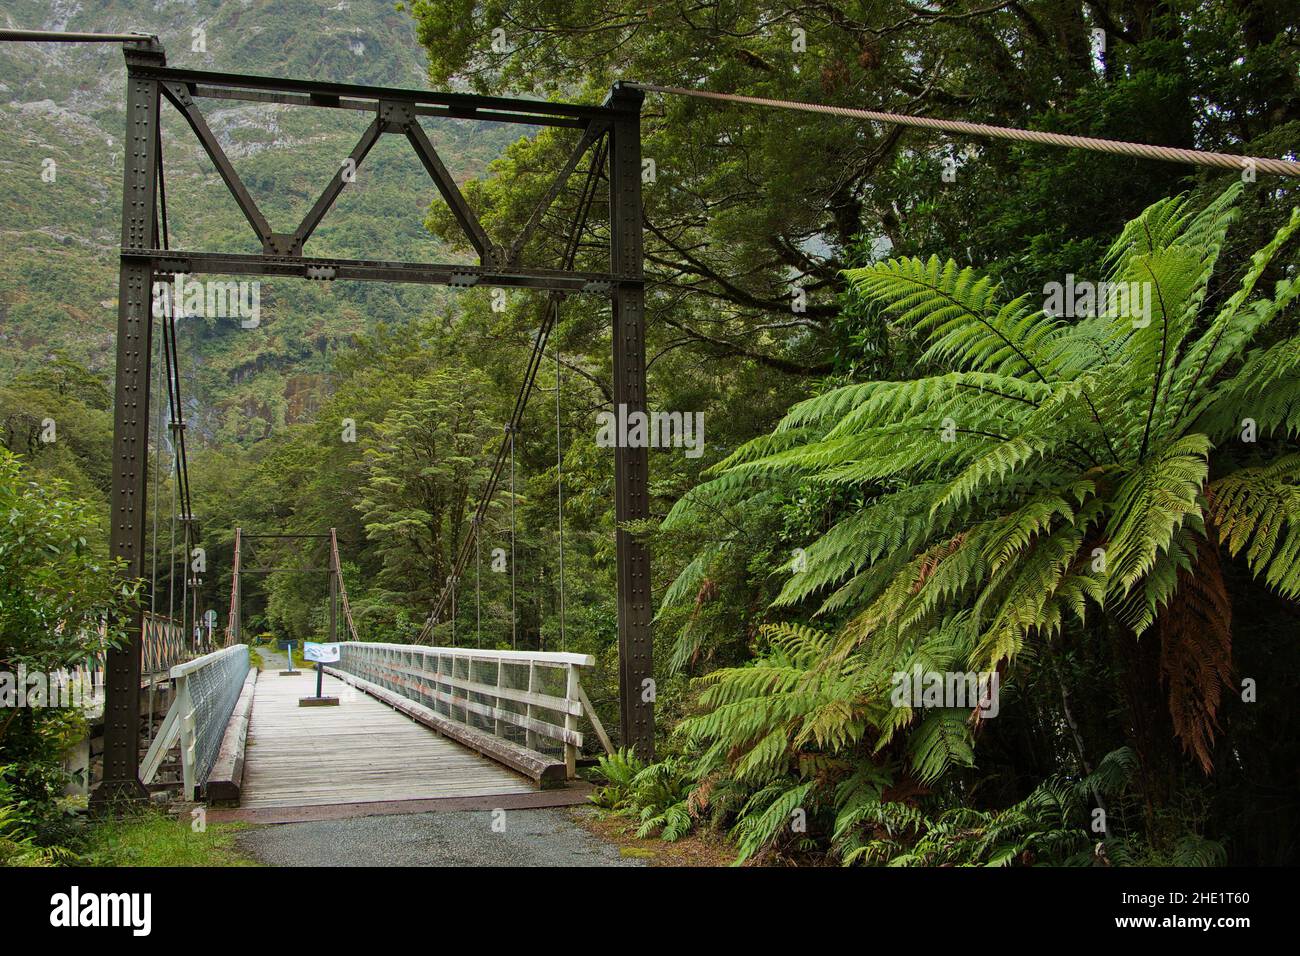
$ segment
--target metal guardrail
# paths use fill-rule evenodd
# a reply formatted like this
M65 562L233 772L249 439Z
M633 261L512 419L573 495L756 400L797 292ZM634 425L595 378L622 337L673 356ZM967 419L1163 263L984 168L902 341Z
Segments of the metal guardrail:
M578 727L579 717L588 717L605 747L609 741L581 686L578 669L595 665L595 658L585 654L520 651L505 651L382 643L342 642L337 669L370 682L423 706L452 722L541 755L563 759L568 777L572 778L584 738Z
M142 641L142 675L162 674L177 665L213 649L205 633L197 647L185 634L181 625L171 619L145 612L143 616Z
M187 639L181 626L174 620L145 611L142 616L141 649L141 679L150 682L175 666L212 650L214 644L205 633L195 643ZM101 651L88 655L81 661L56 673L59 680L64 683L81 685L91 699L102 699L105 677L105 652ZM101 645L104 639L105 625L101 623L99 629Z
M176 699L166 716L142 764L141 779L147 783L153 780L164 756L173 743L179 741L180 746L184 792L187 798L196 798L206 781L250 666L248 646L239 643L172 668L169 676L176 682Z

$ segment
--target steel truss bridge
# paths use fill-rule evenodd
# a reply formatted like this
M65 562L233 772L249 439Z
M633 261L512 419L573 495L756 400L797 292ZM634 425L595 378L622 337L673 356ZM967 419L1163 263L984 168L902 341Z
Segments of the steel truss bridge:
M145 578L155 281L207 274L521 288L546 294L546 306L511 421L466 538L422 638L455 602L455 590L501 476L561 299L574 294L611 304L615 405L646 410L640 130L641 90L617 83L600 106L174 69L156 37L139 34L59 34L4 30L0 40L121 43L128 75L117 330L110 549L134 579ZM174 689L174 702L141 756L140 701L146 639L143 611L124 623L136 639L107 653L104 668L104 773L91 802L100 809L143 799L169 752L179 749L185 797L247 802L251 812L294 813L293 807L488 798L518 806L553 804L572 782L587 726L611 749L579 677L595 661L587 655L366 643L355 640L335 535L329 534L330 637L345 623L340 660L327 669L324 686L342 699L337 709L296 707L314 678L251 669L241 623L241 550L254 536L238 532L225 646L208 651L191 641L186 660L157 664ZM374 145L384 135L406 138L477 256L477 265L311 257L304 249ZM351 153L292 232L273 230L211 130L202 107L212 99L355 111L372 116ZM423 128L422 120L452 119L574 129L578 140L518 235L507 240L487 234ZM653 695L642 692L652 677L650 565L648 551L623 525L648 516L648 455L643 447L615 449L616 570L621 742L649 758L654 750ZM179 114L213 165L262 249L255 254L169 247L161 129L164 102ZM524 261L548 211L572 178L586 178L560 261L536 265ZM609 235L603 269L575 269L576 251L600 179L607 182ZM163 315L171 427L184 444L173 324ZM182 483L187 554L195 533L186 477Z

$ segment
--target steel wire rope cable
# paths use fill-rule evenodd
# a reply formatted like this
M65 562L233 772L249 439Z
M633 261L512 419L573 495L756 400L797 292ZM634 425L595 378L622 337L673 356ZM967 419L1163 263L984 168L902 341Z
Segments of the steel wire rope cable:
M575 218L570 225L562 267L571 268L580 245L581 231L595 198L596 188L608 149L608 138L603 133L593 147ZM518 426L531 393L558 307L559 293L552 293L542 319L509 423ZM472 528L475 535L481 532L483 521L509 460L510 440L508 436L499 447L497 457L478 503ZM422 643L430 636L435 623L439 620L450 590L445 585L415 642ZM468 562L471 551L471 540L467 537L463 542L452 570L452 575L458 577Z
M169 373L174 379L174 400L175 410L174 427L177 433L174 441L178 456L179 467L176 474L183 516L184 566L182 613L182 637L185 647L192 647L195 642L191 627L197 625L197 606L190 610L189 574L191 554L194 542L192 498L188 470L188 456L185 435L186 429L182 402L178 344L176 336L176 303L168 297L168 318L164 323L164 332L170 343ZM161 127L159 122L157 129L157 165L161 236L164 250L170 250L169 220L167 206ZM197 589L197 573L194 583ZM193 598L197 604L197 592Z
M177 507L182 505L184 517L183 541L185 547L183 565L188 571L191 539L192 513L188 475L188 461L184 435L184 422L180 394L180 379L175 328L175 304L170 294L163 297L162 334L168 388L169 426L172 432L173 470L176 485L172 502L169 578L169 627L175 624L175 528ZM162 149L161 123L156 130L156 147L158 159L156 170L158 188L155 208L156 226L164 251L170 248L169 220L166 201L165 173ZM181 628L182 648L192 643L186 621L188 614L188 575L183 571L182 620Z
M516 469L515 446L515 432L511 427L510 434L510 513L511 541L511 558L510 562L511 584L512 650L517 648L517 623L518 619L516 597Z
M879 123L934 130L949 133L1079 149L1147 159L1237 170L1249 168L1282 176L1300 177L1300 161L1241 155L1057 133L930 117L725 93L645 83L628 82L626 86L647 92L683 96L735 104L741 104L863 119Z
M156 40L157 36L153 34L137 33L123 33L117 34L84 32L31 30L5 29L0 31L0 40L7 41L48 42L66 42L70 43L93 42L119 43L152 40Z
M172 453L171 469L173 479L178 470L178 457L175 425L176 411L171 370L170 340L167 334L166 327L172 313L172 304L168 293L162 300L160 331L163 347L164 367L166 371L166 387L168 405L167 428L171 436L169 442ZM170 513L170 529L168 575L168 627L173 626L175 613L176 512L177 502L177 490L169 479Z
M561 425L562 373L561 360L561 352L562 344L557 334L553 352L555 364L556 416L556 427L557 465L556 472L557 518L558 581L557 594L561 652L567 650L565 619L564 521L563 502L563 451ZM559 327L558 304L556 326Z
M341 557L338 549L336 531L331 529L330 539L331 543L331 558L337 577L341 604L347 629L353 641L359 641L353 619L341 565Z
M163 425L162 407L159 405L153 439L153 452L151 459L153 474L151 537L150 604L148 627L142 628L141 640L143 653L149 653L150 642L146 637L149 628L157 629L157 594L158 574L157 561L159 509L160 463ZM153 720L155 687L152 678L149 684L149 697L147 738L152 742L154 735ZM154 373L154 390L161 390L161 364ZM157 332L161 340L161 325ZM151 335L150 348L153 343Z
M184 540L182 565L184 570L182 575L181 634L185 645L189 643L189 630L186 624L188 605L188 575L190 554L189 533L187 479L184 488L180 487L182 469L187 468L187 461L176 472L178 491L184 504L183 536ZM165 187L164 164L162 150L161 120L156 124L157 186L158 207L160 211L155 231L161 237L163 249L168 250L170 246ZM182 422L182 415L179 384L178 362L175 350L176 342L174 337L175 313L175 302L169 300L169 321L163 324L164 335L170 337L170 357L167 368L169 377L175 375L176 382L174 391L176 412L173 422ZM179 441L183 440L183 425L174 426L173 442L175 447L179 447ZM175 513L175 498L173 504L173 518ZM174 542L173 538L173 558L174 562Z
M142 655L150 655L150 629L154 632L154 644L158 644L157 635L158 537L161 468L160 467L163 425L163 410L160 403L153 435L153 451L150 461L153 468L153 479L151 529L150 607L148 624L142 628L140 639ZM153 740L154 683L151 679L149 687L148 726L147 738ZM160 363L154 373L154 392L161 392L163 367ZM153 212L155 234L159 227L158 207L156 203ZM159 659L153 662L143 661L144 666L156 666L166 659L156 654ZM162 324L157 329L158 345L162 345ZM152 294L155 277L151 274L150 289ZM150 348L153 349L153 336L150 335Z
M475 595L476 648L481 648L481 538L478 530L476 516L474 524L475 545L476 551Z

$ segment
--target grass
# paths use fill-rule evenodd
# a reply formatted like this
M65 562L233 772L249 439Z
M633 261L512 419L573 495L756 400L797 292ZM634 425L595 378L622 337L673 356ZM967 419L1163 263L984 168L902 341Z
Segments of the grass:
M234 844L234 833L245 828L246 824L216 824L207 826L202 832L195 832L188 817L175 818L156 810L147 810L131 816L96 821L90 827L83 859L85 865L105 867L236 867L257 865L252 859L242 854Z

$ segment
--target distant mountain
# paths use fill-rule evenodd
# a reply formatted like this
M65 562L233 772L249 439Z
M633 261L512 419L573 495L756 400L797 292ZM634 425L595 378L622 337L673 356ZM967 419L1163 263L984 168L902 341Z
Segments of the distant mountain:
M77 361L111 375L119 231L125 72L118 45L0 44L0 384L61 350ZM306 0L183 1L119 0L90 4L10 0L0 19L9 28L157 33L172 65L391 86L426 86L422 53L409 16L383 0L341 0L328 7ZM262 282L258 328L242 329L237 320L186 319L179 323L184 390L197 439L257 440L276 425L310 416L325 392L330 349L357 331L445 306L444 290L426 287L277 279ZM291 231L369 122L367 114L208 99L199 102L210 125L275 229ZM421 226L435 190L404 138L384 137L307 246L308 254L468 262L465 251L443 249ZM253 235L182 118L163 105L164 153L173 248L258 252ZM446 120L425 126L455 177L475 176L525 129Z

